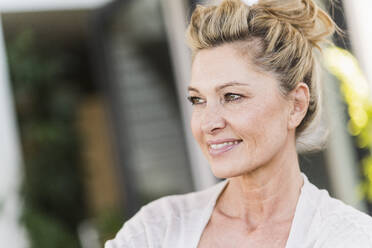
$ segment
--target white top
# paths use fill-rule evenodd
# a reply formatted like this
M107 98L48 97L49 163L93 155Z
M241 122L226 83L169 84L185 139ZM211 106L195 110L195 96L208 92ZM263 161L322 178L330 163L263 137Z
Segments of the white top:
M206 190L183 195L167 196L146 205L133 217L127 221L117 235L115 239L106 243L105 248L197 248L202 233L211 216L217 199L227 184L227 179ZM330 197L326 190L320 190L308 180L304 174L304 183L297 205L286 248L352 248L372 248L372 218L336 199Z

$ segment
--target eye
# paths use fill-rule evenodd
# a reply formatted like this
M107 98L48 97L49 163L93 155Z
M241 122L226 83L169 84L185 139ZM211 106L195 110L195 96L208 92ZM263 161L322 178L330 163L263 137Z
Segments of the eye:
M224 101L229 102L236 101L242 99L243 96L239 94L230 93L226 93L224 96Z
M190 96L186 98L191 102L192 105L197 105L205 103L205 102L202 98L194 96Z

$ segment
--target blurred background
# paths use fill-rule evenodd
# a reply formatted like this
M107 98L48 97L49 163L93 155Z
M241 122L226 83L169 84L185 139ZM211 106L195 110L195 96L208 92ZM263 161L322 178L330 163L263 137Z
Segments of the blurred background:
M48 248L52 247L87 248L102 247L105 240L112 238L124 222L145 204L164 195L184 193L205 188L217 182L192 137L189 129L190 107L186 100L186 89L190 74L190 53L186 46L184 33L187 21L195 5L202 1L190 0L0 0L0 239L4 247L21 248ZM333 7L326 0L318 2L329 10L337 23L346 32L344 37L334 36L336 46L325 49L321 55L324 64L323 113L320 130L327 128L330 132L325 149L317 152L300 152L301 168L318 187L327 189L331 194L367 213L372 213L372 93L372 64L368 59L372 57L372 33L370 29L372 4L369 0L343 0ZM322 132L315 130L308 135L314 140L321 140Z

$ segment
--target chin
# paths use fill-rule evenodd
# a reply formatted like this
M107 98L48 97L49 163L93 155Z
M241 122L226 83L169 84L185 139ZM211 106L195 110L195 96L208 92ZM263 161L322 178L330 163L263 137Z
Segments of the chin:
M254 171L258 169L260 166L234 165L231 166L231 162L229 167L225 165L229 163L220 164L216 163L212 163L210 162L212 172L214 176L220 179L224 179L238 177L243 175Z
M220 179L224 179L236 177L240 176L247 172L248 171L242 170L233 170L233 168L221 168L224 166L218 165L211 165L211 169L214 176Z

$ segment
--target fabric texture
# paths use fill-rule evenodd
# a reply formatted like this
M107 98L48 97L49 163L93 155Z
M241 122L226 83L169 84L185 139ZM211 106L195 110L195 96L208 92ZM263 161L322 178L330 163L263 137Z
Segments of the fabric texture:
M203 191L186 194L163 197L141 208L139 212L128 221L124 225L113 240L106 242L105 248L197 248L202 233L212 214L217 199L229 181L225 180ZM297 205L286 248L372 248L372 218L334 198L330 197L326 190L320 190L314 185L308 181L307 177L303 173L304 183Z

